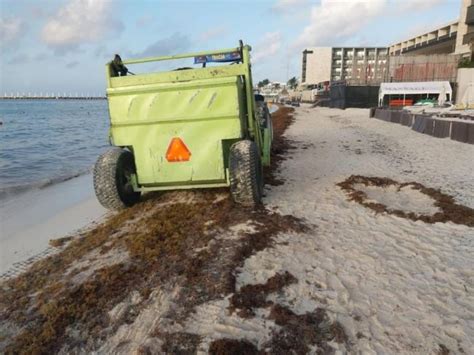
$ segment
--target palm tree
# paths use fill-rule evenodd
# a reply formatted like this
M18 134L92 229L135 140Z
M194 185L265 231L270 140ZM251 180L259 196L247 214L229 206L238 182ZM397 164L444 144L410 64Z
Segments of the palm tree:
M257 86L260 88L261 88L269 84L270 83L269 79L265 79L263 80L259 82L258 82Z
M296 77L292 77L292 78L288 80L287 85L289 88L294 89L298 86L298 81Z

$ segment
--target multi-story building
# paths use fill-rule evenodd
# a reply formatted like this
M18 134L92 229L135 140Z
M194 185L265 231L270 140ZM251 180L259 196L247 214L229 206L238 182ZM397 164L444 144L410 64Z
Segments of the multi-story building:
M461 0L460 19L437 28L391 45L389 49L389 67L386 81L447 81L454 83L459 81L459 72L458 67L461 60L469 60L472 56L474 36L474 0Z
M314 47L303 50L302 72L302 85L308 86L327 81L337 81L344 80L350 85L376 85L383 81L387 70L388 62L388 49L384 47L372 47L368 48L362 47Z
M439 27L393 44L387 48L337 47L318 47L308 48L303 51L301 84L305 86L310 86L326 81L346 80L349 85L376 85L384 81L421 81L448 80L452 82L456 80L457 68L460 59L473 57L474 43L474 0L461 0L460 15L459 19Z
M458 30L459 21L453 21L444 25L427 32L422 33L413 37L409 38L393 44L389 48L389 54L394 56L403 55L424 55L443 54L454 53L456 48L456 41Z
M472 57L474 41L474 0L462 0L460 20L458 26L458 34L456 42L456 53L466 55L470 52Z
M332 56L332 48L328 47L315 47L306 49L302 53L302 68L301 85L314 85L326 81L330 80Z
M474 60L474 0L461 0L459 19L438 27L430 31L424 32L391 45L387 48L337 47L316 47L304 49L302 57L302 70L301 83L304 89L313 89L317 84L328 81L344 81L350 86L378 86L382 82L410 82L433 81L448 81L455 85L457 102L465 97L472 97L474 90L474 70L471 65ZM470 98L469 105L474 104Z
M474 40L474 0L461 0L461 8L459 20L452 21L442 26L437 27L430 31L424 32L412 37L393 44L389 48L389 54L394 56L403 55L422 55L445 54L456 54L462 56L469 56L472 52L472 44Z

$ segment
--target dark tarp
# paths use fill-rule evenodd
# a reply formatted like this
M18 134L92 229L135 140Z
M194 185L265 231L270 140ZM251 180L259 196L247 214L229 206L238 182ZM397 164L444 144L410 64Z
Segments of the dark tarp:
M369 108L378 105L378 98L379 86L348 86L344 84L331 83L330 91L331 107L343 109L351 107L362 108Z

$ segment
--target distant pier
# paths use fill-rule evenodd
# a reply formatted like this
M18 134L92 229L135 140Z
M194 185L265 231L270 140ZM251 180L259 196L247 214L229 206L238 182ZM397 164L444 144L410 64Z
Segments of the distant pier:
M41 94L19 93L12 93L8 94L6 93L2 96L0 96L0 100L6 100L4 99L15 100L102 100L106 99L106 95L94 94L88 94L90 93L85 94L81 93L71 94L62 93L64 94L56 93L58 94L52 93Z

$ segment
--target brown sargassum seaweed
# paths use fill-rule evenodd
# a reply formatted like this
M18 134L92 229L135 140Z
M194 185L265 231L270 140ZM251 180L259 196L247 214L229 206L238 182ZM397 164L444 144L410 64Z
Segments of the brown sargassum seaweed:
M386 213L413 220L415 221L420 220L427 223L448 222L474 227L474 209L456 203L453 197L444 193L437 189L427 187L417 182L412 182L400 183L394 180L387 178L362 176L358 175L352 175L342 182L337 184L340 187L348 194L349 199L358 203L379 213ZM434 205L438 207L441 211L431 215L425 215L399 210L392 210L380 203L367 201L367 197L365 193L354 188L355 184L363 184L367 186L376 186L381 187L396 186L400 189L404 187L409 186L434 199Z

